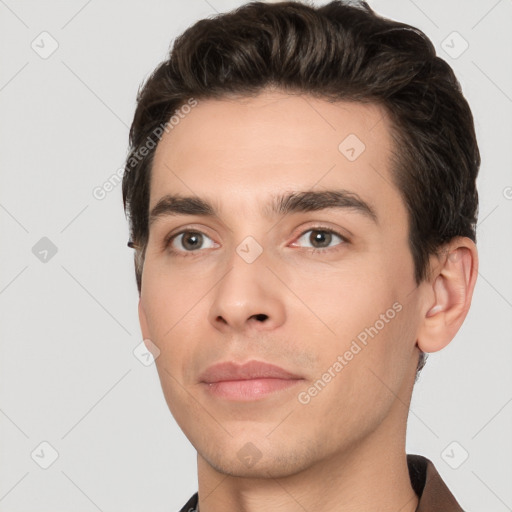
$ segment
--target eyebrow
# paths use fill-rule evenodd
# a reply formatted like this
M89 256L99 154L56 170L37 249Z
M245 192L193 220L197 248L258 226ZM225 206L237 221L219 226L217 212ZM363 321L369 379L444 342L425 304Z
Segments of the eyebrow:
M263 214L269 217L277 215L282 216L293 213L318 211L332 208L349 210L361 214L378 224L378 217L372 205L360 198L356 193L345 190L326 190L324 191L300 191L283 194L272 197L270 201L263 209ZM194 196L184 196L177 194L167 194L160 199L152 209L149 216L149 227L157 220L163 217L181 215L191 215L211 217L219 217L219 213L213 204L204 199Z

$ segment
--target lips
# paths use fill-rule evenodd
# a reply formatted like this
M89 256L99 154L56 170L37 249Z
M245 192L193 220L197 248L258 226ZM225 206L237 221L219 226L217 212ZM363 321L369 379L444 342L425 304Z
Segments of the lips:
M262 399L269 395L274 395L297 384L304 379L300 376L289 372L278 366L259 361L251 361L241 365L230 362L219 363L210 367L200 375L200 382L211 396L218 398L235 401L252 401Z
M200 381L208 384L225 381L260 379L281 379L286 380L303 378L298 375L293 374L277 366L268 363L257 361L251 361L241 365L230 362L219 363L210 367L200 375Z

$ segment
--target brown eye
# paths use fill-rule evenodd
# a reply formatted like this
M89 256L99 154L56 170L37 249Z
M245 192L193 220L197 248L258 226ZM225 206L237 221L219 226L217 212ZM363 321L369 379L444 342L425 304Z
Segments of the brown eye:
M345 237L331 229L318 228L314 228L304 232L299 238L296 243L298 244L302 241L303 245L314 250L327 250L349 242Z
M319 248L317 244L322 248L328 247L332 239L332 233L320 230L312 230L309 239L314 248Z
M186 253L199 252L199 249L210 248L214 247L215 243L206 235L198 231L184 231L172 236L167 244L172 253L180 253L186 256Z
M201 246L203 239L202 234L195 232L187 232L182 235L181 242L183 247L188 250L192 250L196 249Z

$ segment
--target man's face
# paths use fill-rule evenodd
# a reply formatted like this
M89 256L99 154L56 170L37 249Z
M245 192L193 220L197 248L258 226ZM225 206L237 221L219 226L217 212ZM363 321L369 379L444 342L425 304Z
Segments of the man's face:
M392 144L389 124L383 109L378 106L344 102L334 104L310 97L267 91L254 98L200 101L160 142L155 153L150 192L150 211L168 194L197 198L211 204L214 215L162 209L152 217L143 273L139 314L144 338L150 339L161 351L156 363L166 400L175 419L198 452L199 460L222 472L244 476L282 476L300 471L337 454L349 456L350 448L363 441L375 449L386 450L386 440L403 432L418 354L415 344L420 318L420 288L415 288L413 262L408 243L407 212L398 190L391 182L390 161ZM331 195L328 209L306 200L276 211L272 207L279 195L344 191L349 199ZM237 373L238 366L251 361L265 362L284 369L292 378L251 369ZM233 373L205 371L215 364L231 361Z

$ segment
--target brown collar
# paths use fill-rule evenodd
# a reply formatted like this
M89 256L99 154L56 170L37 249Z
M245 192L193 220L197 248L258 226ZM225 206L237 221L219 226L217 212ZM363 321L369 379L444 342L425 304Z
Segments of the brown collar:
M432 462L428 459L420 455L407 454L407 462L412 486L419 498L419 503L416 512L464 512L441 478Z

